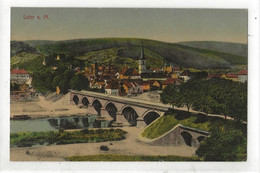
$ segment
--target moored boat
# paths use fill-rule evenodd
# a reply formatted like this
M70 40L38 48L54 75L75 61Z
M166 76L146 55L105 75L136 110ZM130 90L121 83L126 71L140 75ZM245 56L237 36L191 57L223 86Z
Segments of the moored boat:
M30 116L26 115L15 115L10 119L13 120L26 120L32 118Z

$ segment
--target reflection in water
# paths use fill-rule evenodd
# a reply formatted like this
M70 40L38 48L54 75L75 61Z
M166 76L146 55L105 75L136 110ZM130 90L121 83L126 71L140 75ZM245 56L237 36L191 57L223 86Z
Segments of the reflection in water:
M89 116L80 117L82 116L74 117L76 116L68 117L47 118L41 119L37 119L27 120L21 121L11 120L11 133L29 131L31 132L36 131L34 132L41 131L49 131L62 128L65 129L74 129L95 128L105 128L109 126L110 122L110 121L103 120L99 120L97 119L98 115L87 115Z
M95 128L108 127L106 121L101 121L97 120L97 115L90 115L86 117L70 117L54 118L48 119L48 121L52 127L56 128L57 129L61 128L66 129L73 129L90 128Z

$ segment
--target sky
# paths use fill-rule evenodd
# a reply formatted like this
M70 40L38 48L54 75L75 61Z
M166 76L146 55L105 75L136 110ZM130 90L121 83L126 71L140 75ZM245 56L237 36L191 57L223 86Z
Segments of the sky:
M162 41L167 42L198 41L218 41L242 43L247 43L247 30L248 26L247 21L247 9L162 9L156 8L152 9L146 8L98 8L21 8L13 7L11 10L11 40L21 41L26 40L64 40L86 38L142 38ZM27 19L29 15L35 17L32 19ZM41 19L36 19L38 15Z

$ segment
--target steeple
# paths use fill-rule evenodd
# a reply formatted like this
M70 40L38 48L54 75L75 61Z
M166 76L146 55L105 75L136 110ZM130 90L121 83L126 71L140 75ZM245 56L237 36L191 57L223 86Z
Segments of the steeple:
M143 43L142 41L141 44L141 52L139 62L139 74L141 74L145 72L146 70L146 59L144 54Z

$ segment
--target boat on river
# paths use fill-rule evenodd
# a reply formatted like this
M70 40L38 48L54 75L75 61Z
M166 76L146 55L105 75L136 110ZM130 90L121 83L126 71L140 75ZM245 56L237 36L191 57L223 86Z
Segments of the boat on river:
M28 115L15 115L10 119L13 120L26 120L32 118Z

